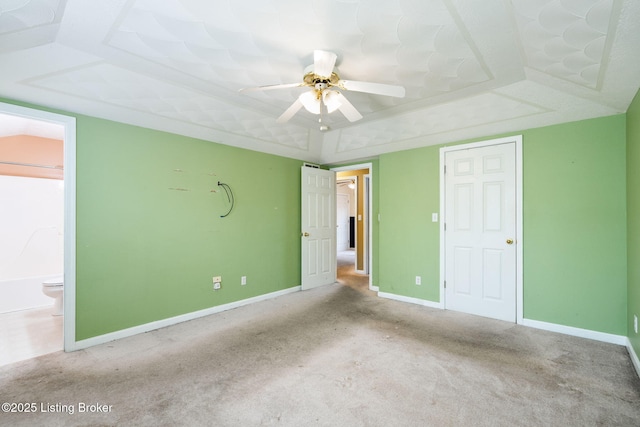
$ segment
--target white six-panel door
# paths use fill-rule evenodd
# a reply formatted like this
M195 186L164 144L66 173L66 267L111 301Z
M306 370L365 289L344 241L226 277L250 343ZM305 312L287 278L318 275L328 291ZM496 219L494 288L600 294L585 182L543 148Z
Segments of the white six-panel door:
M512 322L516 322L516 248L517 244L516 233L516 151L515 142L446 152L444 181L445 197L444 204L445 298L445 308Z
M302 268L301 288L308 289L336 282L336 222L335 191L335 172L316 168L302 167L302 199L301 216L302 230L301 235L302 243L301 248Z

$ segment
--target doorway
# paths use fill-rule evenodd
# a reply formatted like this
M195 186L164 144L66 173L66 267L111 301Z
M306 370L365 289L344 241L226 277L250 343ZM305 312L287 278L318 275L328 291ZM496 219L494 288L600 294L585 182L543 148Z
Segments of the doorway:
M520 323L522 319L522 217L521 135L472 144L448 147L441 149L441 255L441 292L444 308L507 321Z
M372 285L371 269L372 265L372 224L371 220L372 204L372 163L365 163L331 169L336 172L336 208L338 244L336 252L337 276L339 282L356 284L355 286L376 291L378 290Z
M8 252L14 249L7 248L4 254L4 267L5 285L16 285L28 293L14 301L17 305L5 308L3 339L14 339L17 334L19 341L15 346L5 363L10 363L54 351L75 349L75 163L75 118L0 102L0 113L6 120L27 125L32 128L8 131L6 135L44 132L44 128L57 130L61 140L63 168L43 162L21 162L11 158L5 159L4 165L8 170L4 172L6 192L49 194L49 199L36 203L47 203L58 206L61 212L50 214L59 216L51 226L39 227L31 232L28 240L14 257ZM59 255L57 276L64 275L64 299L63 316L52 316L53 299L43 294L41 281L46 277L37 273L48 274L53 273L49 267L37 268L25 267L25 261L43 253L46 257L48 248L58 243L62 247ZM52 343L46 336L35 339L21 339L20 334L41 333L58 334ZM18 170L40 171L41 176L25 174L19 175ZM25 209L25 218L32 211L30 203ZM5 210L6 215L19 215ZM7 148L13 142L5 140ZM33 147L32 152L39 153L38 149ZM43 263L51 263L50 258ZM32 300L41 296L37 302Z

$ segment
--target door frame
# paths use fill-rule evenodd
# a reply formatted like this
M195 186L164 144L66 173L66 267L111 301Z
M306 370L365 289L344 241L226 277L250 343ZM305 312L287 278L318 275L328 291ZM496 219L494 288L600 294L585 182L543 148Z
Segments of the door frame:
M367 231L363 237L364 252L363 263L364 268L361 273L369 275L371 279L371 254L372 250L370 240L372 234L371 217L370 213L372 208L371 191L372 182L371 179L371 168L369 168L369 173L363 175L363 183L365 203L364 204L364 214L365 228Z
M522 208L523 204L522 177L522 135L512 136L465 144L440 147L439 173L440 187L440 298L439 307L446 310L446 297L444 285L445 275L445 233L444 229L445 207L445 176L444 172L445 158L445 154L448 152L478 148L509 143L515 143L515 159L516 223L516 233L515 237L516 247L516 324L522 324L524 319L523 314L523 248L524 244L523 237L523 217Z
M355 164L346 166L334 167L329 169L336 172L366 169L370 170L368 174L369 178L368 206L364 207L366 218L362 218L366 221L366 236L363 236L369 247L368 256L364 261L369 278L369 289L378 293L379 289L378 286L373 286L372 278L373 264L373 223L371 218L372 214L373 198L373 163L369 162L367 163ZM356 234L356 247L358 239ZM357 202L357 193L356 195L356 204ZM366 255L367 251L364 252Z
M63 143L64 155L64 169L63 173L64 191L64 278L63 303L63 349L67 352L76 350L76 314L75 310L76 294L76 187L76 118L64 115L6 103L0 101L0 113L23 117L31 119L59 124L64 127L64 139Z

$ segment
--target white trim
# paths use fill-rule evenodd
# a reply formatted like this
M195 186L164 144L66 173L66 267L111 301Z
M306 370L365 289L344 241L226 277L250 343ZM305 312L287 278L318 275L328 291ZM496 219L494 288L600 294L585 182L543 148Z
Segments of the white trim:
M64 310L63 327L64 351L75 351L75 321L76 317L75 306L76 288L75 284L76 260L76 121L75 117L58 114L6 103L0 102L0 112L42 121L55 123L64 126L64 176L64 256Z
M364 270L358 268L358 251L364 252L364 244L362 245L359 244L360 241L359 224L363 219L358 220L358 212L360 205L359 201L360 193L359 189L362 183L359 177L356 175L354 176L356 184L354 191L356 205L355 220L355 228L354 232L355 240L355 251L356 257L354 267L354 271L358 274L364 274ZM364 235L363 237L363 244L364 242ZM363 214L364 216L364 209Z
M524 244L523 237L523 188L522 165L522 135L516 135L512 136L500 138L472 143L440 147L439 173L440 187L440 295L440 302L443 308L445 308L445 290L444 286L445 270L445 243L444 224L445 202L445 182L444 175L445 153L453 151L464 150L502 144L515 143L516 167L515 175L516 183L516 323L520 325L523 321L523 248Z
M370 224L371 196L371 191L370 191L372 183L370 173L362 174L363 199L366 199L366 203L363 203L363 230L366 230L363 234L363 253L367 256L363 256L363 269L355 271L360 274L365 274L369 275L369 279L371 279L370 271L370 257L372 249L370 245L371 228ZM369 285L371 289L371 280L369 280Z
M246 299L185 314L117 331L79 341L76 344L76 349L82 349L143 333L166 327L214 314L251 304L279 297L284 295L300 291L300 285L290 288Z
M637 374L640 378L640 360L633 347L630 340L627 338L626 342L626 346L630 356L632 362Z
M628 340L626 336L617 335L595 331L546 322L528 319L524 319L521 323L524 326L530 327L543 330L560 333L573 336L590 339L603 342L625 346Z
M369 289L378 293L379 287L373 285L373 277L372 273L373 267L373 241L372 224L373 222L372 217L373 195L373 163L369 162L370 163L364 163L331 168L330 170L337 172L344 171L348 171L364 169L369 169L369 192L368 196L369 200L369 206L367 210L367 216L368 229L367 231L369 239L368 243L369 245L369 256L367 262L369 280ZM356 246L358 240L356 235ZM356 225L356 233L358 228ZM359 272L363 273L365 272L361 271Z
M626 346L628 350L634 366L640 377L640 361L629 340L626 336L617 335L573 327L545 322L528 319L523 319L520 325L524 326L582 338L619 345ZM406 303L410 303L437 309L444 309L443 304L436 302L384 292L379 292L377 296Z
M442 303L410 297L390 293L382 292L378 292L378 296L384 298L398 301L408 303L415 304L427 307L439 309L443 309Z
M524 264L523 259L523 172L522 135L515 136L516 162L516 208L517 212L516 217L516 290L517 294L516 301L516 323L521 324L524 319L524 289L523 268Z
M372 225L373 219L372 220L373 199L372 195L373 193L373 189L372 168L369 168L369 173L364 175L365 179L366 187L368 189L367 196L367 236L366 234L367 242L366 246L367 250L367 261L366 272L369 276L369 286L370 290L378 289L372 285L372 270L373 248L372 243L373 229Z
M445 288L444 284L445 276L445 255L446 251L445 244L445 232L444 227L445 221L444 217L445 207L445 181L444 177L445 157L445 153L442 148L439 151L439 192L440 196L439 219L439 280L440 284L439 289L440 303L443 309L445 308Z

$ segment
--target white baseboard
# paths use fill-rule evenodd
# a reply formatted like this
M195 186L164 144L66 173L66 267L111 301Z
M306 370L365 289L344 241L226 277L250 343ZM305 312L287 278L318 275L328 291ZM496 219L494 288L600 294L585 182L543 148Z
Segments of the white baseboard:
M428 307L442 309L443 307L441 303L410 297L403 296L395 294L383 292L378 292L378 296L384 298L390 299L403 302L415 304Z
M523 319L519 324L526 326L548 331L600 341L628 347L630 352L633 352L633 349L630 345L628 338L624 336L606 333L573 327L534 320L528 319ZM444 309L443 303L435 302L383 292L378 292L379 297L425 306L433 308ZM632 360L635 356L634 365L640 374L640 364L636 355L633 353Z
M539 329L585 338L619 345L626 346L628 340L626 336L617 335L600 332L567 326L528 319L523 319L522 325Z
M629 339L627 337L627 341L626 346L633 364L638 375L640 378L640 360L633 347Z
M148 323L90 338L76 342L74 347L68 350L74 351L86 348L154 330L191 320L225 311L292 293L300 291L300 285L287 289L246 299L181 315Z

